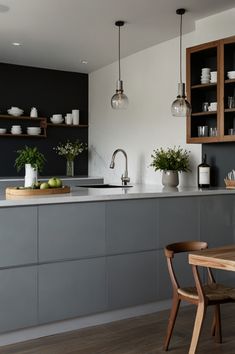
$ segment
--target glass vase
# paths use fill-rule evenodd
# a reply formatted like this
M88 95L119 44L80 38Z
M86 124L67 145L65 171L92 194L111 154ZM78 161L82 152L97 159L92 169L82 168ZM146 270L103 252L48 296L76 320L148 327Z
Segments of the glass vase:
M74 176L74 160L71 160L67 159L66 162L66 176Z

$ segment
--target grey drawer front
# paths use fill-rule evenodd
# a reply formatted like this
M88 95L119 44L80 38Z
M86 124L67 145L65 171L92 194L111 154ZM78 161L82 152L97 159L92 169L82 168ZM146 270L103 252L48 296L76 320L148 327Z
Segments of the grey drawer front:
M12 208L0 208L0 267L5 267L15 265L34 263L37 261L37 207L14 207Z
M159 203L160 244L162 248L167 244L177 242L189 240L199 240L200 235L199 218L199 198L195 197L180 197L178 198L162 198Z
M39 267L39 319L40 323L48 322L84 315L98 312L106 310L105 270L105 259L103 258L96 259L75 261L43 265Z
M23 267L25 268L5 269L0 271L0 331L3 332L30 326L37 324L37 272L36 267Z
M104 255L105 251L105 203L83 203L81 204L76 204L40 206L39 209L39 262L63 259L72 259L100 255Z
M108 295L109 306L109 310L142 304L154 301L157 299L158 292L157 285L157 251L149 251L141 253L131 254L112 256L108 257L107 262Z
M126 252L149 250L157 248L158 240L158 202L155 200L146 200L142 199L142 200L106 202L106 204L107 250L108 254L112 254Z

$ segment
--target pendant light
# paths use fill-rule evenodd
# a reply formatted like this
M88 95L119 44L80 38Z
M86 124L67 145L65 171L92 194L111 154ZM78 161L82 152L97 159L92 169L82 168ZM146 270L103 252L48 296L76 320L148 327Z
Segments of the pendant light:
M124 24L124 21L116 21L115 24L118 28L118 59L119 75L118 79L116 83L116 93L112 96L111 101L111 105L113 109L123 109L127 108L128 103L128 99L126 95L123 92L123 82L121 79L121 74L120 55L120 26L121 28Z
M185 9L181 8L183 9L177 9L176 12L177 15L180 15L180 83L178 83L178 94L176 100L172 103L171 110L173 116L178 117L183 117L189 115L191 112L191 106L189 102L187 101L185 91L185 83L182 83L182 17L185 12Z

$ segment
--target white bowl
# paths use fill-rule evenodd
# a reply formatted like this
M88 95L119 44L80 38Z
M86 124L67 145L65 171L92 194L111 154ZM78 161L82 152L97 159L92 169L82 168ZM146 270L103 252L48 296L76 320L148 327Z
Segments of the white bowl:
M34 131L36 132L32 131L27 131L27 134L30 135L40 135L41 132L38 132Z
M39 131L42 129L39 127L27 127L27 130L34 131Z
M22 115L24 111L23 110L19 108L14 107L12 108L7 110L8 114L15 116L18 116Z
M228 71L227 74L230 74L235 75L235 71Z
M50 119L53 124L58 124L62 123L64 119L62 118L63 119L59 118L51 117Z
M0 128L0 134L5 134L7 130L6 128Z

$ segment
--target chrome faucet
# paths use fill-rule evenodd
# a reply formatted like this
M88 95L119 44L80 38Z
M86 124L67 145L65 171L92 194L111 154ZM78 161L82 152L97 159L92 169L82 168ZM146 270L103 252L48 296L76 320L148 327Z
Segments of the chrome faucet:
M128 160L126 152L122 149L116 149L113 154L112 157L110 165L110 169L111 168L113 169L115 166L115 159L116 155L118 152L122 152L125 158L125 170L121 177L122 185L127 185L128 182L130 182L130 178L128 176Z

